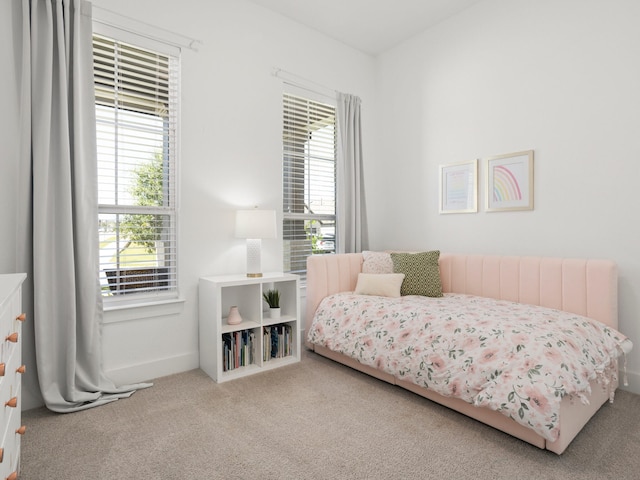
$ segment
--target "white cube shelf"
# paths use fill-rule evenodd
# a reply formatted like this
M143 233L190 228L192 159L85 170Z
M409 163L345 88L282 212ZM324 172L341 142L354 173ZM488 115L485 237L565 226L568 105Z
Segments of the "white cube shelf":
M219 383L300 361L301 341L300 331L299 278L296 274L268 273L261 277L253 278L240 275L213 276L199 278L199 338L200 368L204 371L215 381ZM268 306L261 295L269 289L277 289L280 293L280 318L270 318ZM228 325L227 317L232 306L237 306L242 320L240 324ZM274 339L265 335L273 332Z

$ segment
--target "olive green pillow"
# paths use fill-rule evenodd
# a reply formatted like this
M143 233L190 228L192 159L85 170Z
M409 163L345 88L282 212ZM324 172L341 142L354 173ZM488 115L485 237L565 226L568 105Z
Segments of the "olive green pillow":
M395 273L405 273L405 278L401 286L401 295L419 295L431 297L442 297L442 287L439 268L439 259L440 251L427 251L429 252L411 253L391 253L391 256Z

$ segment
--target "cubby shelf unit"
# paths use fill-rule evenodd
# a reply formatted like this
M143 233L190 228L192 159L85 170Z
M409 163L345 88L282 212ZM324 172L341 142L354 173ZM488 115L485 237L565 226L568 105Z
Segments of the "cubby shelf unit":
M209 276L199 278L199 346L200 368L216 382L220 383L300 361L301 343L300 329L299 280L298 275L278 273L267 273L260 277L248 277L244 275ZM225 370L225 353L223 335L246 331L253 334L254 350L251 364L244 366L234 366ZM289 347L290 354L284 357L264 359L265 348L272 348L263 344L263 335L266 327L272 327L284 324L290 332ZM280 293L281 318L270 318L268 306L261 295L269 289L277 289ZM227 318L231 306L237 306L243 321L238 324L228 325Z

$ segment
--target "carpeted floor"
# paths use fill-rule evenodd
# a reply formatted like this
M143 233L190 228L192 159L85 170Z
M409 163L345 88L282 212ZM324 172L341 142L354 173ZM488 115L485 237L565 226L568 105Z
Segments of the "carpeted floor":
M399 388L387 384L306 351L301 363L218 385L199 369L155 380L154 386L111 404L72 414L54 414L43 408L23 412L27 433L23 438L21 480L182 479L454 479L462 480L495 479L637 479L640 471L640 396L619 390L614 403L604 405L561 457L537 448Z

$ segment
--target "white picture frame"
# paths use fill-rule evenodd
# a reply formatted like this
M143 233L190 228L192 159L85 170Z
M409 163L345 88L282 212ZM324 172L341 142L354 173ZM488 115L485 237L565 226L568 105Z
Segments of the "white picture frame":
M466 213L475 213L478 211L477 200L477 177L478 161L475 159L471 161L445 165L440 165L440 191L439 214Z

